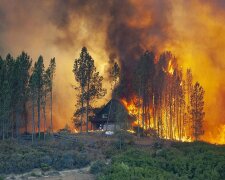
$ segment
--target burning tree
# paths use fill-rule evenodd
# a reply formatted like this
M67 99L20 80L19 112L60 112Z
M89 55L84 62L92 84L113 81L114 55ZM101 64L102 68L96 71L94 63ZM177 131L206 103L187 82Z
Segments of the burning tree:
M194 121L193 118L189 121L188 115L190 112L190 94L192 91L192 77L190 69L187 72L187 84L184 80L182 70L177 63L177 59L169 52L164 53L157 59L153 52L146 51L141 57L139 61L134 65L133 69L129 69L129 73L127 76L127 70L122 68L121 75L121 79L119 87L119 96L121 100L126 107L130 114L134 115L136 118L135 126L138 126L138 134L139 132L139 127L143 128L146 132L151 129L157 130L159 137L185 141L191 140L192 134L190 136L190 132L189 128ZM130 90L126 90L128 86Z

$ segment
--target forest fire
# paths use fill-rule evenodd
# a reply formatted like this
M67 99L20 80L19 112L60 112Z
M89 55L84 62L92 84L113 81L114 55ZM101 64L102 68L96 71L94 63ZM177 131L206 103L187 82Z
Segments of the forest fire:
M145 132L153 128L161 138L183 141L191 141L197 138L203 134L202 130L202 126L204 113L202 104L204 91L198 83L193 84L192 79L192 74L189 68L183 76L182 70L178 68L176 60L171 53L167 52L160 55L159 59L156 59L152 52L146 52L140 59L137 68L141 70L140 75L130 80L129 83L132 84L129 89L130 93L126 93L126 97L122 97L121 100L127 110L135 119L133 126L140 126ZM120 85L123 92L125 85L122 84L127 81L122 80ZM197 111L202 117L197 119L195 114ZM196 102L201 110L199 112L194 105ZM128 91L125 88L125 91L123 94ZM196 97L198 100L194 101Z
M225 179L225 0L41 0L22 0L18 1L0 0L0 179L99 179L103 180L149 179Z
M171 73L169 74L173 75L174 69L172 65L172 61L170 59L168 66L168 73Z
M148 125L148 122L145 122L146 126L143 126L142 121L142 110L140 107L142 106L140 101L140 106L138 102L139 101L137 97L133 97L135 98L131 98L131 99L129 102L125 99L121 99L121 101L126 108L128 112L131 116L135 118L134 122L132 124L133 127L138 127L138 126L142 128L146 131L147 131L150 129L156 130L157 132L157 127L154 127L153 118L154 117L150 118L150 121ZM178 132L175 132L173 138L173 140L176 140L184 142L191 142L192 140L193 139L189 136L188 138L188 130L186 129L184 129L183 135L184 136L180 137ZM167 139L171 139L167 133L168 132L164 132L161 138ZM166 121L165 119L161 120L164 122L163 125L164 126L163 129L167 129L166 125ZM152 109L149 109L149 113L151 114L153 112ZM165 117L165 114L162 116ZM224 129L225 131L225 128Z
M77 57L82 46L87 46L95 61L99 73L104 76L104 86L110 91L110 83L107 78L107 69L114 60L118 62L123 72L126 76L125 83L126 92L121 96L127 103L131 113L139 114L137 106L139 99L138 88L131 92L127 86L133 79L134 69L140 57L146 50L153 51L157 56L166 51L170 51L177 59L179 66L183 67L183 80L186 68L192 68L193 81L198 81L205 90L204 103L204 110L205 114L203 126L204 132L200 139L212 143L225 144L224 131L225 120L224 115L225 100L224 77L225 63L224 59L225 35L224 1L179 1L128 0L118 1L81 1L76 0L72 1L46 1L31 3L25 1L10 3L6 1L0 1L0 17L2 22L0 40L0 50L2 58L9 52L16 56L24 49L35 61L41 53L44 57L45 67L52 56L56 57L58 67L56 73L53 96L54 101L53 108L54 130L62 129L67 123L72 126L71 117L74 111L74 104L76 100L73 88L69 85L74 84L74 77L71 71L73 64L74 57ZM150 119L146 113L147 118L157 127L157 122L152 116L161 117L164 128L166 123L170 124L170 112L172 119L172 124L176 122L170 129L163 128L167 135L172 136L179 132L179 138L189 137L191 126L189 122L186 128L177 129L183 123L177 123L177 108L174 109L177 100L173 93L169 93L175 76L181 75L172 59L162 66L163 71L169 75L165 77L167 83L163 92L162 100L159 110L157 93L145 106L145 110L150 109ZM140 103L140 124L142 127L142 103ZM179 87L185 87L187 82L179 81ZM157 100L156 113L153 107L153 100ZM136 81L136 87L141 87L140 82ZM98 105L105 103L103 99L96 104ZM27 11L32 12L28 19ZM46 113L48 119L49 109ZM162 87L157 87L159 91Z

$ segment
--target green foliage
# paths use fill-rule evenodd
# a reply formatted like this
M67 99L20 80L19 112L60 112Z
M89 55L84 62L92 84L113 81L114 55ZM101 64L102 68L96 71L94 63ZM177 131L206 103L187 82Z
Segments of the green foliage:
M35 168L41 168L44 172L52 168L59 170L65 169L80 168L89 165L90 161L87 154L79 151L77 146L79 144L74 144L70 142L70 143L62 145L62 143L56 142L58 143L46 144L44 143L37 146L35 145L31 146L31 145L26 146L15 142L10 141L0 142L0 174L19 173L23 173L31 170ZM65 142L64 140L59 142Z
M106 164L102 161L99 160L95 162L91 165L90 172L93 174L97 174L101 173L105 170Z
M42 171L46 171L50 170L50 166L48 164L42 163L41 164L41 169Z
M24 128L26 132L29 124L28 119L28 103L31 97L32 103L32 110L34 115L34 107L37 103L38 109L38 126L40 131L40 116L41 118L40 110L41 112L40 106L46 104L47 94L52 88L52 84L53 76L55 69L55 59L53 58L50 63L49 67L45 73L44 66L43 58L41 55L35 63L33 68L32 65L32 61L29 55L23 52L16 58L12 57L9 53L3 60L0 56L0 132L0 136L3 140L10 136L19 135L20 129ZM34 127L34 123L32 123L32 127Z
M1 75L0 82L0 119L1 123L0 127L1 133L3 139L8 137L10 132L16 130L17 135L19 131L19 118L23 115L25 122L21 122L20 124L26 124L26 117L25 105L27 101L27 89L29 77L29 72L31 65L31 59L26 53L22 52L20 56L18 56L15 60L9 53L5 59L0 58L0 77ZM13 129L9 129L9 127L16 127Z
M225 146L215 146L200 142L201 143L174 143L171 148L167 148L153 151L146 150L134 149L128 150L118 155L115 155L112 159L112 164L104 171L103 175L102 175L97 178L101 180L108 179L106 180L115 179L179 179L219 179L225 179L224 167L225 167Z

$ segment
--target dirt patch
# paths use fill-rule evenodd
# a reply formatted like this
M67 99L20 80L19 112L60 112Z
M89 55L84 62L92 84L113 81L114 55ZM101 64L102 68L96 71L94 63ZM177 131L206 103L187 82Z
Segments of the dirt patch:
M94 180L95 178L95 176L89 173L90 167L85 167L87 168L68 170L60 171L56 171L52 170L47 172L44 172L39 169L35 169L32 171L31 172L17 175L13 175L13 174L10 175L5 178L7 180L37 180L35 179L42 180Z
M67 171L62 171L61 170L60 175L54 176L41 177L37 179L46 180L95 180L94 175L90 174L87 172L83 172L79 170L69 170Z

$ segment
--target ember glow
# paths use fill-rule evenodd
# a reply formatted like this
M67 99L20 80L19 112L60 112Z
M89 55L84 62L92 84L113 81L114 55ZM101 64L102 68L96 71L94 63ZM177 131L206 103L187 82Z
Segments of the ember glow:
M141 108L138 108L138 103L134 103L138 101L136 97L135 97L129 102L128 102L124 99L121 100L123 104L127 109L130 115L131 115L136 118L132 125L133 127L138 126L147 130L150 128L156 130L157 130L157 127L155 127L153 122L153 118L150 119L150 124L147 123L149 122L145 122L147 125L143 127L141 121L141 115L142 111ZM179 132L174 129L173 131L175 132L172 139L184 142L190 142L192 141L192 137L188 135L188 129L185 129L184 127L183 131L182 136L179 136ZM166 115L164 113L163 115L163 120L164 128L163 126L164 131L162 132L164 132L161 136L161 138L167 139L171 139L168 132L169 131L165 125L168 123L166 119ZM152 114L152 109L150 109L151 112ZM174 128L176 128L175 125ZM140 105L141 107L141 104Z
M135 89L130 96L122 97L121 101L131 116L134 117L133 127L139 127L146 132L154 130L161 138L167 139L171 139L181 141L190 142L194 140L193 133L193 123L190 118L188 111L189 104L188 93L185 93L186 86L183 79L180 79L182 76L176 66L176 60L168 53L161 55L159 62L154 65L159 68L162 61L168 65L166 67L162 67L163 73L160 77L164 77L162 81L156 77L159 75L154 75L155 80L154 80L157 84L153 85L153 90L149 95L145 96L142 95L139 88L139 95L135 95ZM150 97L150 102L149 100L145 101ZM144 88L149 88L148 85ZM151 97L153 92L153 97ZM157 60L154 61L157 62Z
M70 86L75 83L72 71L73 61L77 57L82 46L87 46L95 61L97 68L105 78L105 85L110 91L110 85L107 79L108 68L111 61L118 61L123 71L129 80L129 71L143 52L147 50L153 50L158 55L165 51L171 51L173 55L177 58L178 63L184 70L191 67L194 81L199 81L205 90L205 111L204 134L201 140L219 144L225 144L225 115L224 111L225 107L225 50L225 2L221 0L201 0L197 1L193 0L188 1L184 0L170 0L166 1L162 0L122 0L109 1L97 0L96 1L86 0L82 1L78 0L57 0L41 1L37 0L29 1L23 0L19 1L1 0L0 5L0 53L2 57L11 52L15 57L23 50L27 52L35 60L42 53L47 64L51 57L55 56L57 64L55 89L54 96L54 126L56 130L62 128L67 124L71 124L71 118L74 111L75 97L74 91ZM137 113L134 104L138 102L128 101L127 106L131 113ZM166 70L172 75L174 72L172 61ZM96 103L99 105L106 102L107 100ZM110 100L110 94L105 98Z

